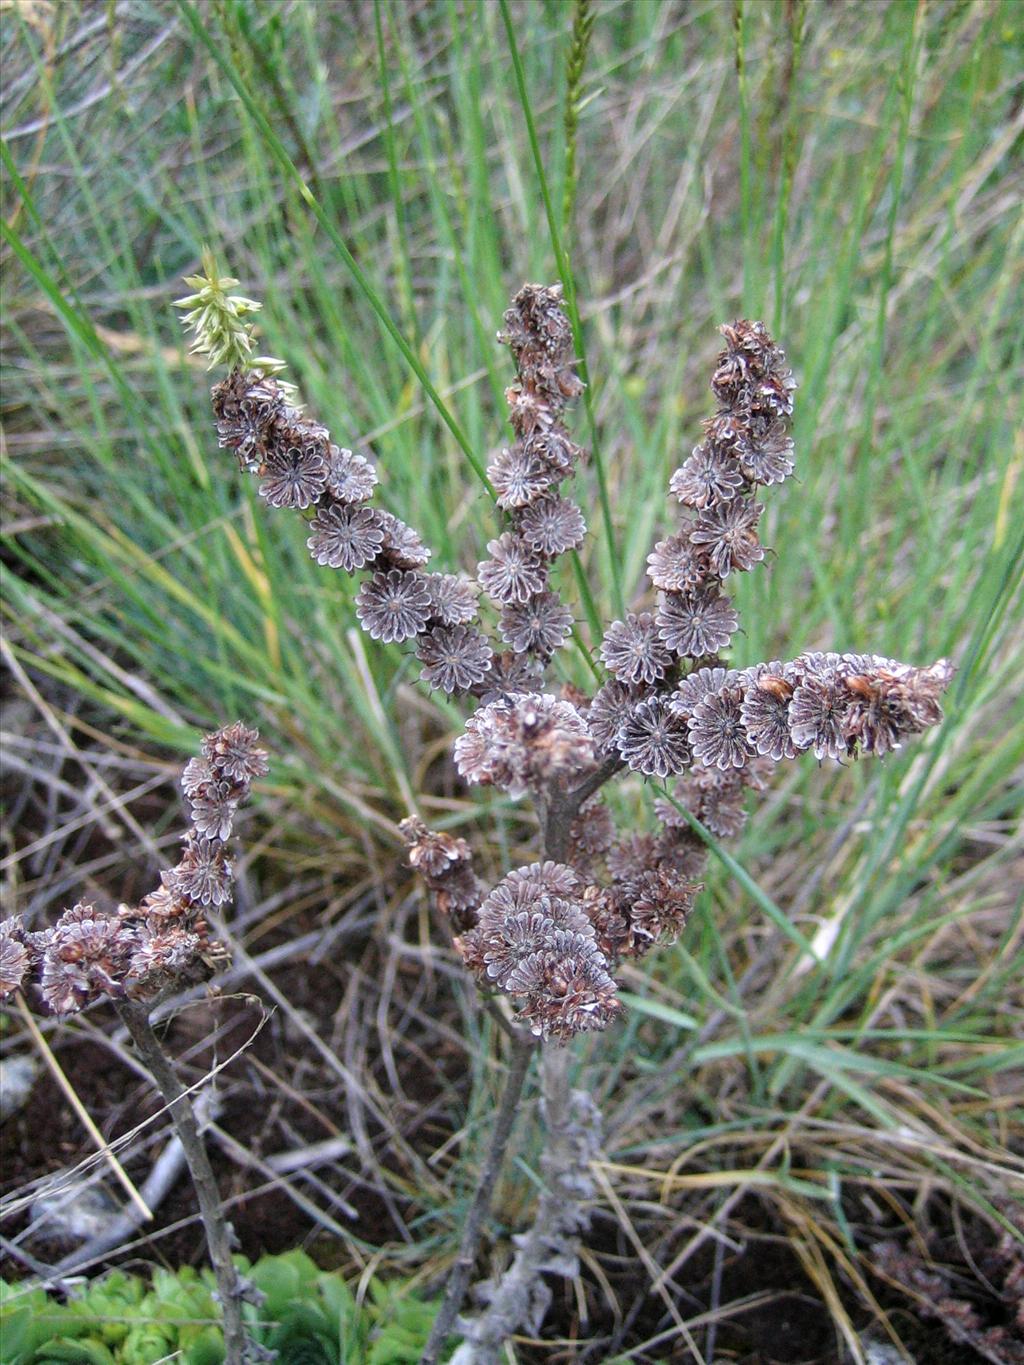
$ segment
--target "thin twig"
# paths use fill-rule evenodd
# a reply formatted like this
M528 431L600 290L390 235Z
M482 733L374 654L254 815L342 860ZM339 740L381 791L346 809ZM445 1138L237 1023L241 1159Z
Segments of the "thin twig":
M75 1113L138 1211L143 1221L152 1221L153 1213L121 1165L72 1086L31 1014L20 991L15 994L16 1006L36 1046L50 1071Z
M445 1342L452 1329L466 1294L498 1176L512 1129L520 1097L536 1043L531 1036L520 1033L512 1042L512 1056L489 1150L479 1177L476 1192L465 1223L458 1255L450 1273L443 1302L420 1359L420 1365L436 1365Z
M100 1233L67 1255L52 1267L52 1275L69 1276L77 1274L88 1264L122 1246L139 1229L140 1220L131 1207L127 1207L108 1221ZM141 1189L148 1206L157 1209L179 1178L186 1164L183 1145L176 1133L170 1139L155 1162Z
M54 1270L16 1242L7 1237L0 1235L0 1250L7 1256L23 1265L28 1269L43 1288L60 1291L65 1294L70 1293L71 1287L67 1281L59 1278ZM32 1287L30 1280L24 1290L16 1290L6 1302L10 1305L14 1303L20 1292L28 1292Z
M244 1359L247 1340L241 1317L241 1302L246 1289L236 1270L231 1253L232 1234L224 1213L218 1188L192 1103L154 1031L145 1007L132 1001L115 1001L114 1006L151 1074L158 1090L168 1107L177 1135L181 1142L195 1189L222 1308L225 1357L226 1365L240 1365Z

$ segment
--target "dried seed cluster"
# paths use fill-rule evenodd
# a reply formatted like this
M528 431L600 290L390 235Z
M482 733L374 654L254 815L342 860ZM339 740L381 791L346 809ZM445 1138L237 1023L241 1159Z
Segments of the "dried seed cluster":
M776 762L810 750L819 758L844 759L862 752L883 755L899 748L905 738L938 723L941 718L940 696L952 679L952 668L945 659L923 670L878 655L811 652L787 663L771 662L740 671L717 668L702 668L684 680L667 705L678 721L686 726L695 765L726 771L745 768L755 756Z
M0 998L19 990L28 977L37 976L41 997L53 1014L72 1014L104 996L151 1000L168 985L186 980L225 961L225 949L210 937L205 914L224 905L232 896L233 870L225 850L236 811L249 794L252 781L267 772L267 754L257 745L258 733L237 722L204 737L199 756L190 760L182 773L182 787L191 812L191 825L184 837L184 850L177 865L161 873L161 885L136 907L121 906L116 913L104 913L84 901L65 911L54 926L42 932L26 932L17 916L0 924Z
M454 888L459 902L458 918L452 917L456 948L484 989L501 992L512 999L519 1017L543 1039L565 1040L581 1032L603 1029L623 1011L612 972L622 957L640 957L654 944L674 941L685 922L699 886L681 879L668 863L667 839L645 859L640 859L608 888L586 882L575 867L549 860L512 871L470 909L468 901L480 895L464 841L430 831L417 818L403 822L403 834L410 847L409 862L423 874L441 910L452 916ZM461 888L473 886L468 897Z
M474 584L460 575L424 572L431 554L415 531L387 510L368 505L379 479L368 459L332 443L328 430L289 404L282 384L258 370L237 368L211 392L220 446L234 450L243 469L260 477L259 493L270 505L310 512L308 548L317 564L348 573L367 572L356 596L356 617L371 637L387 644L415 640L423 682L449 694L479 690L490 670L494 654L489 641L472 623L478 614Z
M572 632L573 615L547 581L554 559L581 544L587 528L579 505L557 493L559 484L571 474L582 453L560 419L568 402L582 393L582 384L575 372L572 330L562 305L560 286L525 285L504 315L505 331L498 338L512 350L518 378L506 393L515 440L490 463L488 471L499 505L508 512L511 528L487 545L489 557L477 567L480 586L501 607L499 627L502 638L515 653L530 653L545 662Z
M476 923L476 913L486 893L486 888L473 870L471 850L466 840L448 833L431 831L419 817L411 816L400 823L399 830L409 849L409 865L420 875L431 892L438 909L450 920L454 934L460 934Z
M538 793L547 788L564 788L571 780L581 778L594 766L595 745L581 713L571 702L546 694L509 694L487 704L467 720L464 733L455 741L454 758L459 771L470 783L499 786L517 798L531 791Z
M617 746L629 766L646 775L662 777L683 771L690 761L685 729L678 728L664 704L645 695L650 688L670 685L682 662L707 659L727 647L739 624L735 608L720 589L730 573L748 570L765 557L757 532L762 509L754 495L759 485L779 482L792 472L792 443L787 433L795 384L783 353L759 322L740 321L721 329L727 345L718 359L711 386L720 408L705 424L705 439L670 479L670 490L686 510L682 529L658 542L648 559L648 575L658 592L657 611L632 614L608 627L600 654L617 683L633 691L625 697L617 688L608 700L623 703L621 723L602 743ZM609 708L598 707L601 725Z
M541 1037L568 1038L579 1032L603 1029L621 1010L608 960L597 945L594 928L586 912L581 880L570 866L550 861L518 869L498 883L481 905L476 926L460 938L459 950L482 984L509 995L520 1007L520 1016Z
M670 491L683 510L682 525L657 544L646 562L657 600L607 627L599 654L611 677L592 697L566 685L557 696L545 685L544 668L572 630L572 615L548 581L554 559L579 545L585 531L582 512L558 491L582 455L561 420L568 403L580 394L571 329L558 286L525 285L512 301L500 339L512 352L518 376L506 393L515 440L490 463L488 473L508 522L479 566L478 584L497 606L505 651L496 654L476 625L476 586L459 576L424 572L428 552L410 528L369 503L377 477L367 461L331 444L327 431L291 407L284 386L239 352L239 365L213 393L219 437L261 481L261 493L270 504L311 510L310 551L324 565L369 573L356 598L360 622L375 638L391 643L415 639L424 682L448 693L470 693L482 702L454 746L455 763L465 780L533 797L548 835L561 818L556 846L567 862L537 864L509 875L489 893L475 874L466 842L411 819L402 825L411 860L451 922L457 948L483 985L507 993L524 1020L542 1036L560 1039L607 1024L620 1010L612 974L618 962L678 936L692 907L707 853L686 814L719 837L735 836L744 825L746 793L763 789L775 764L812 751L819 760L886 753L941 718L939 699L953 672L946 660L923 670L874 655L808 653L735 671L719 659L738 627L737 612L722 587L763 559L757 490L782 482L794 469L789 429L795 384L783 353L760 322L738 321L721 329L725 342L710 383L718 408L704 424L704 439L670 479ZM672 785L656 802L657 832L621 835L596 790L622 767ZM192 811L204 839L220 835L223 819L215 800Z

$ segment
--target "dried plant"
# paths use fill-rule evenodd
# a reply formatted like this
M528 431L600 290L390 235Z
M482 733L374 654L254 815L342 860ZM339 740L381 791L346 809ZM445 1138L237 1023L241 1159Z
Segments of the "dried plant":
M1005 1315L1006 1322L987 1324L979 1307L956 1291L951 1273L938 1259L924 1256L916 1246L901 1246L894 1241L877 1242L872 1249L873 1268L879 1274L910 1296L920 1317L938 1321L952 1342L994 1365L1024 1365L1024 1256L1020 1241L1007 1230L986 1249L984 1282L995 1302Z
M30 933L16 916L0 923L0 1000L20 991L31 997L34 990L51 1014L74 1014L103 999L112 1001L169 1110L192 1177L222 1306L226 1359L232 1362L262 1358L242 1327L241 1302L251 1293L232 1260L233 1235L225 1216L193 1104L153 1029L149 1012L163 994L207 977L227 963L227 947L211 937L206 916L221 909L232 899L233 869L226 850L237 808L248 798L253 780L267 773L267 755L257 744L258 732L237 722L204 737L199 755L186 763L180 783L192 817L178 864L160 873L160 885L137 905L106 913L83 901L64 911L52 928Z
M414 645L426 686L480 702L453 746L454 765L465 780L531 799L539 816L540 847L492 888L480 882L466 841L430 829L414 814L402 826L410 857L451 928L455 948L487 996L503 996L515 1051L509 1086L519 1093L531 1039L542 1039L549 1187L562 1195L545 1200L506 1280L486 1289L482 1318L466 1324L459 1362L494 1360L503 1338L543 1316L542 1272L555 1266L571 1272L589 1183L586 1166L596 1148L592 1106L569 1086L561 1045L578 1033L604 1029L623 1014L614 973L619 963L677 939L699 892L706 845L694 824L721 838L740 832L747 792L763 790L774 765L811 751L819 761L888 753L941 719L940 696L953 675L947 661L921 668L871 654L813 652L740 670L721 659L739 625L727 581L762 562L760 490L783 482L795 467L789 428L796 385L783 352L759 321L728 324L710 386L718 404L699 443L669 481L682 523L654 547L647 566L655 597L608 626L598 652L609 676L594 694L545 687L546 666L575 632L572 612L550 582L554 562L580 545L586 529L582 510L560 490L584 455L563 421L568 406L582 391L560 288L526 285L516 294L498 338L511 350L517 374L506 395L513 438L486 470L503 521L475 578L425 570L431 553L414 531L373 501L378 478L366 457L338 447L325 427L299 410L272 367L251 359L252 331L233 341L251 300L225 306L223 335L215 316L224 284L211 266L185 305L198 321L196 349L233 366L211 395L219 440L259 482L259 493L270 506L294 508L308 519L310 555L325 567L366 575L356 595L356 614L364 630L380 642ZM436 1360L468 1284L496 1165L510 1128L506 1094L492 1147L442 1311L423 1360ZM655 834L618 828L599 791L611 779L633 773L661 784ZM481 626L479 592L490 601L499 642ZM566 1219L565 1190L576 1189L575 1212Z
M209 975L226 962L226 947L210 937L207 913L222 908L232 896L233 868L226 851L237 809L249 797L252 781L267 772L267 755L257 744L258 732L236 722L204 737L199 755L186 763L180 783L192 817L178 864L160 873L160 885L136 906L121 905L116 912L102 912L89 902L80 902L64 912L53 926L41 932L26 932L17 916L0 924L0 998L5 998L35 980L41 1000L52 1014L68 1016L101 999L152 1004L164 991Z

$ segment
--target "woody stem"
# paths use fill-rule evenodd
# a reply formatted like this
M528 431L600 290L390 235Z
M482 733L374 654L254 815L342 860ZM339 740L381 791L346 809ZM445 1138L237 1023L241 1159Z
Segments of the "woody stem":
M509 1069L490 1145L477 1182L477 1187L467 1216L457 1257L449 1275L443 1302L420 1359L420 1365L435 1365L466 1295L493 1195L511 1133L530 1062L536 1047L536 1040L527 1033L517 1030L512 1039L512 1052Z
M545 1309L547 1289L543 1286L543 1270L556 1249L568 1258L574 1258L579 1229L583 1222L581 1191L586 1182L587 1163L599 1140L600 1122L598 1111L584 1091L573 1090L570 1083L571 1051L566 1047L552 1042L542 1046L540 1057L543 1120L546 1130L542 1168L545 1182L529 1230L516 1239L517 1251L510 1265L492 1288L484 1312L467 1326L465 1337L452 1359L452 1365L498 1365L504 1341ZM569 853L571 825L582 804L620 765L607 763L582 786L568 793L549 788L536 800L542 837L542 857L564 862ZM433 1365L435 1356L423 1355L420 1365Z
M565 862L569 851L571 826L585 803L624 766L622 759L617 756L607 759L576 787L566 792L550 790L537 802L540 819L544 857L561 862Z
M217 1184L191 1100L154 1031L146 1008L135 1001L115 1001L115 1008L131 1037L169 1111L187 1163L195 1190L222 1309L225 1358L226 1365L239 1365L244 1360L247 1337L242 1323L241 1306L244 1289L231 1256L232 1232L225 1217Z

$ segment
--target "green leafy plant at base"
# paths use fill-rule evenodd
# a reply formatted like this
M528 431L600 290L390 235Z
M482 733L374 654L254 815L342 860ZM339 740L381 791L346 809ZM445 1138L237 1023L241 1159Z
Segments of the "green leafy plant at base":
M80 1296L62 1303L42 1288L0 1283L0 1357L6 1365L47 1365L57 1361L80 1365L152 1365L171 1358L185 1365L218 1365L226 1358L212 1273L185 1267L175 1272L155 1268L149 1281L117 1270L88 1286ZM239 1257L239 1268L264 1297L258 1308L247 1304L244 1311L251 1340L287 1365L410 1365L419 1359L438 1307L411 1294L401 1285L371 1280L367 1300L360 1302L338 1273L322 1272L304 1252L297 1250L250 1263Z

